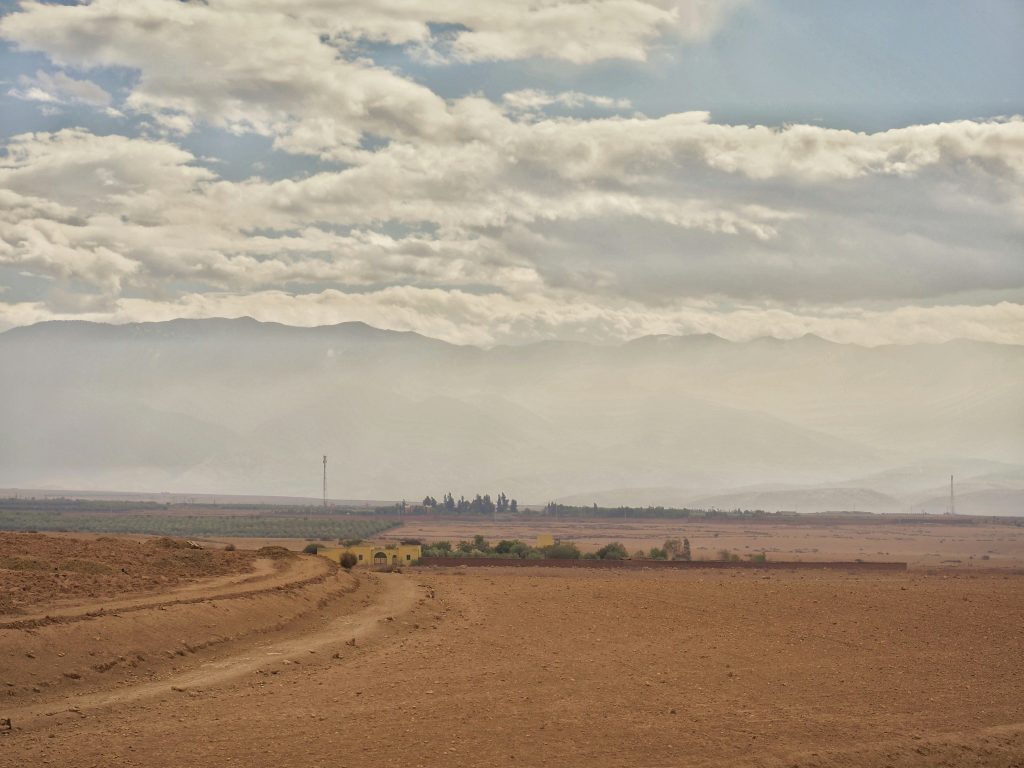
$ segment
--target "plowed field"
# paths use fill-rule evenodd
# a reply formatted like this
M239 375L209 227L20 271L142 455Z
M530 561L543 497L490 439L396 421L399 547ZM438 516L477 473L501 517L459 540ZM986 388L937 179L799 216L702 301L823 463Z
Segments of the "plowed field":
M12 731L0 731L0 765L125 766L351 766L367 764L441 766L1024 766L1024 577L1007 571L885 573L714 571L655 572L536 569L455 569L397 574L336 573L311 556L261 578L295 581L242 597L176 606L163 633L173 652L167 663L109 679L94 671L38 693L18 688L0 704L0 718L12 717ZM0 629L0 657L6 670L30 668L32 655L68 636L31 629ZM133 620L126 614L44 628L56 633L89 627L75 637L82 653L106 653L116 622ZM224 641L176 654L176 634L197 626L224 636Z

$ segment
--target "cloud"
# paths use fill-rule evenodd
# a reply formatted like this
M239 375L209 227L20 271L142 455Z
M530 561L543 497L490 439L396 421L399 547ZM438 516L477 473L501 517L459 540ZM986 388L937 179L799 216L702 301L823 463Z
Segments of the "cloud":
M124 67L139 71L139 77L124 104L127 109L151 116L171 131L184 132L198 120L235 132L254 132L279 138L282 145L296 151L320 151L326 146L356 148L363 133L403 136L429 132L446 119L444 102L427 89L366 61L339 57L337 49L321 41L322 32L300 15L281 9L248 10L240 6L141 0L126 5L112 0L97 0L89 4L69 6L26 3L20 12L0 18L0 34L23 49L45 51L57 64L79 68ZM301 136L318 135L321 142L301 141Z
M628 109L632 106L628 99L617 99L571 91L552 94L542 90L532 89L524 89L505 93L502 98L502 102L508 111L514 113L539 111L549 106L556 105L571 109L577 109L588 106L602 109L613 110Z
M103 88L91 81L75 79L60 71L51 73L39 69L34 76L20 76L18 82L21 87L9 90L9 95L19 99L49 103L60 103L77 102L97 106L108 107L113 99Z
M765 186L734 186L736 171L716 168L699 144L702 135L762 136L761 130L710 124L702 114L664 118L510 121L490 101L468 99L452 104L451 113L475 141L399 142L366 153L360 164L302 179L225 181L172 141L95 135L81 129L14 136L0 162L0 184L18 201L0 221L0 260L41 277L86 285L112 299L124 293L161 296L174 284L200 285L216 291L283 287L310 289L405 284L421 287L473 286L506 292L563 290L658 303L681 297L721 296L744 301L832 301L939 299L967 291L1020 291L1024 286L1024 267L1011 244L1022 228L1009 213L1021 206L1013 152L1020 121L954 124L902 130L902 155L916 157L917 173L878 168L870 151L853 152L851 146L893 145L895 137L834 132L825 151L866 159L864 174L802 177L799 164ZM790 128L765 134L784 144ZM886 213L885 200L900 208L898 218Z
M52 319L87 319L117 323L188 318L252 316L260 320L310 326L357 320L391 330L412 330L454 343L487 346L550 339L619 342L646 335L712 333L738 342L765 336L795 338L810 333L838 342L866 345L936 343L962 338L999 343L1024 344L1024 304L1008 302L986 305L903 306L881 311L852 306L838 311L833 307L806 307L799 311L767 305L734 307L706 302L680 303L659 308L621 301L595 303L578 296L565 295L512 297L501 293L482 293L403 286L359 293L332 290L298 295L273 290L245 294L193 293L165 303L146 299L120 299L113 310L80 314L57 314L41 303L0 303L0 329Z
M481 324L483 340L584 332L616 339L651 328L701 328L705 315L672 314L664 308L709 301L738 324L737 304L756 306L755 319L779 329L825 326L826 316L803 311L832 303L861 313L841 325L866 335L871 306L881 326L909 304L1015 306L1024 298L1024 117L952 121L869 133L797 124L779 127L720 123L703 109L663 115L623 114L630 102L598 94L516 87L494 102L479 94L449 99L371 59L375 43L416 47L448 62L544 56L585 63L605 58L643 58L666 40L702 40L713 34L741 3L616 0L422 4L267 0L219 0L215 3L97 0L72 6L29 2L0 19L0 34L24 50L43 50L57 68L19 79L15 95L54 109L71 102L110 109L111 94L77 75L100 67L129 70L123 109L141 126L137 135L98 135L82 127L10 137L0 158L0 264L32 283L51 312L123 311L126 306L192 311L204 293L226 310L252 300L288 316L320 306L405 318L455 338L455 323ZM209 143L212 125L220 142L248 133L262 134L275 149L265 158L275 177L221 178L218 161L186 149ZM508 310L497 327L476 314L473 295L535 315L532 320ZM450 328L423 308L427 299L451 313ZM310 174L288 153L322 160Z

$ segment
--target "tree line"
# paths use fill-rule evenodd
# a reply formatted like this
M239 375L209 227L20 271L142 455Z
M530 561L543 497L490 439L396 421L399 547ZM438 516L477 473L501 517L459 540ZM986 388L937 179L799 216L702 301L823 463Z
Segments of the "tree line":
M422 557L483 557L533 559L593 559L614 560L637 559L668 560L692 560L690 540L674 538L666 540L662 547L654 547L649 552L637 551L632 556L621 542L610 542L594 552L583 552L572 542L559 542L543 547L536 547L518 539L500 541L493 545L480 534L471 539L458 541L454 544L450 541L439 541L423 546Z

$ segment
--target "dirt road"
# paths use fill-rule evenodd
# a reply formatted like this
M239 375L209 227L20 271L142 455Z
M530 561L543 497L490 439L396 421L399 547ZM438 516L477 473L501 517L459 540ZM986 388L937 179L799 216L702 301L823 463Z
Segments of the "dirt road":
M377 582L374 601L358 612L334 617L318 627L271 639L261 639L249 644L234 644L218 657L182 671L174 672L155 680L82 695L73 693L57 701L4 710L4 717L10 717L24 732L43 726L49 718L70 712L80 716L105 707L118 707L173 691L181 693L222 685L245 675L255 673L276 673L278 667L307 660L309 654L337 652L350 642L365 642L379 633L381 623L407 612L416 600L416 591L412 581L396 578L383 578L370 575L362 578ZM279 580L321 570L312 559L296 569L299 573L277 574ZM195 585L192 590L201 589L201 585Z
M844 768L952 766L1018 768L1024 764L1024 578L1006 573L684 573L453 569L339 579L334 588L348 590L270 635L224 644L214 656L185 655L178 670L66 699L52 716L32 705L0 709L0 718L13 714L14 730L0 734L0 765L121 766L351 766L365 764L428 766L737 766ZM310 603L297 591L290 600Z

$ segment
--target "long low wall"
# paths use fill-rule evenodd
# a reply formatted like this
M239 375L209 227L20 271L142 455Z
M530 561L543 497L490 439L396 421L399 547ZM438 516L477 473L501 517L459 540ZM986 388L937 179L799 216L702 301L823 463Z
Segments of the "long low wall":
M541 559L462 557L423 557L418 565L433 567L544 567L626 569L794 569L810 570L814 569L872 571L907 571L907 562L829 561L771 561L761 562L739 561L690 561L567 559Z

